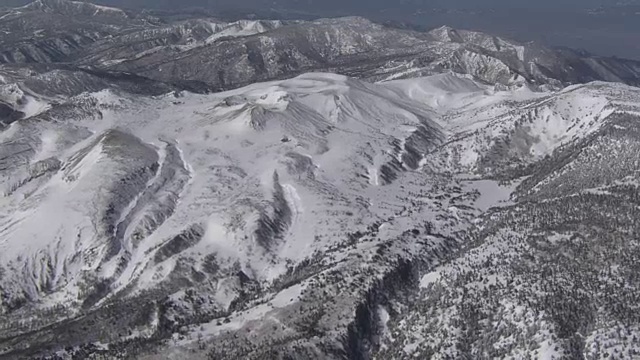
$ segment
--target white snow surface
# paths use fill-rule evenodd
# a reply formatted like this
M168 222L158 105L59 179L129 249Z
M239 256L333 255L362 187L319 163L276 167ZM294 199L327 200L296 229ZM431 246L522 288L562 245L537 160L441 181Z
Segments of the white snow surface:
M253 85L240 89L212 95L186 94L178 101L171 95L154 98L129 97L107 91L81 95L69 101L85 102L89 96L102 113L101 119L81 117L60 122L39 134L40 144L28 162L32 164L53 157L62 161L62 170L27 183L3 200L0 233L0 265L12 269L11 276L3 279L9 288L26 290L33 299L59 301L55 294L76 298L81 284L89 277L112 278L115 291L137 279L137 287L142 289L155 286L173 272L180 258L189 258L197 268L206 254L215 253L222 266L239 263L244 272L260 281L268 281L281 275L288 266L303 260L377 216L378 209L365 206L360 199L364 188L375 187L368 178L370 171L397 157L391 153L391 144L397 140L403 142L420 123L431 126L436 139L444 137L429 108L396 96L385 88L332 74L306 74L294 79ZM262 218L276 216L274 209L278 187L289 213L282 231L268 244L262 243L257 233ZM174 256L154 261L154 254L174 237L195 225L205 229L202 238ZM119 179L154 163L159 165L155 175L149 174L137 183L129 198L122 199ZM154 205L137 202L165 200L143 195L155 186L169 187L173 182L180 183L168 193L179 197L175 204ZM164 167L179 166L171 162L184 163L182 172L189 178L187 183L160 178ZM69 127L83 127L94 135L79 142L69 138ZM110 221L101 210L111 206L118 210ZM175 144L179 157L169 157L169 144ZM13 137L19 138L28 129L19 127ZM42 297L46 289L54 289L53 295ZM129 259L123 267L117 267L121 258ZM112 222L117 230L108 230L107 220ZM118 147L104 147L107 140Z
M202 270L206 254L214 254L222 268L236 264L254 280L267 283L283 274L288 267L330 247L350 233L366 227L376 220L388 219L390 198L397 198L405 188L384 185L381 168L390 161L402 160L411 135L422 125L433 134L431 148L421 153L423 166L434 161L427 153L444 145L444 155L454 160L453 151L461 155L446 166L462 165L461 173L471 173L496 137L519 126L533 138L528 149L532 157L542 157L563 144L596 130L611 111L606 93L589 86L574 87L559 93L534 93L525 87L503 92L453 74L375 84L370 84L335 74L311 73L287 80L256 84L227 92L204 95L186 93L177 99L172 93L150 99L107 91L70 98L68 103L81 104L91 99L102 116L70 116L28 136L37 136L39 146L26 158L25 167L50 158L61 160L62 166L21 184L0 201L0 266L9 270L0 285L47 304L78 298L84 282L97 278L110 278L114 292L135 283L134 292L154 287L179 270L179 262L186 259L196 270ZM471 181L469 185L481 193L476 205L481 211L508 201L511 189L492 183ZM200 230L191 244L165 256L161 249L179 235ZM381 237L407 231L411 218L398 218L380 230ZM20 140L30 128L18 124L3 132L3 142ZM261 238L266 218L280 223L277 234ZM516 126L515 110L532 115L530 121ZM229 304L232 294L221 290L218 299L222 307ZM31 115L48 110L28 103L24 112ZM273 300L275 307L286 303L293 295L286 293ZM3 187L11 187L16 177L2 177ZM622 85L607 85L617 91L630 91ZM426 285L435 279L422 279ZM15 174L26 172L19 167Z
M212 27L214 33L205 40L205 44L210 44L224 38L249 36L262 33L275 28L283 26L282 22L276 20L272 21L260 20L240 20L235 22L214 24Z

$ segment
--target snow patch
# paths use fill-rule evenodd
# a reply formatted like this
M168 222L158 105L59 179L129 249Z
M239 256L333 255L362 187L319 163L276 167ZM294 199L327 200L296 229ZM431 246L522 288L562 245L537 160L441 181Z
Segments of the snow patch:
M441 277L440 273L438 271L434 271L425 275L421 278L420 285L421 288L426 288L430 285L439 281Z

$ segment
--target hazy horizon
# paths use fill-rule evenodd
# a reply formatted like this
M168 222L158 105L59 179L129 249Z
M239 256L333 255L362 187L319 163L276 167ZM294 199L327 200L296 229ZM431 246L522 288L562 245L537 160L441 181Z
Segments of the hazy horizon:
M562 46L585 50L598 55L640 59L640 44L637 40L640 33L640 0L542 0L536 1L514 0L402 0L395 1L383 0L231 0L182 0L178 2L171 0L95 0L94 3L133 9L149 9L178 11L195 8L207 9L214 13L229 14L240 17L254 13L258 16L279 16L292 18L359 15L378 21L388 21L413 25L426 29L446 25L458 28L483 31L524 41L538 41L553 46ZM32 2L28 0L0 0L6 6L19 6Z
M596 7L611 7L623 5L640 5L640 0L540 0L536 1L522 0L401 0L397 1L381 0L290 0L183 0L179 2L172 0L75 0L109 5L136 8L140 7L151 8L178 9L190 6L197 6L207 8L214 8L218 6L227 6L248 7L267 4L281 5L296 7L307 7L320 8L325 7L329 10L349 9L355 6L360 7L366 6L370 8L413 7L430 7L456 9L484 9L501 7L506 8L527 8L574 9L578 8L585 9ZM30 3L35 0L2 0L0 3L9 6L18 6Z

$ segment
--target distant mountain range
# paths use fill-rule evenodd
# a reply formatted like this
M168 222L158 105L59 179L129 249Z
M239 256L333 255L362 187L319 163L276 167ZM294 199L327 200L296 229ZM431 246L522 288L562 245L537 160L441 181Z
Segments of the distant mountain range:
M2 37L0 61L7 64L59 63L100 71L113 71L141 75L154 80L172 83L190 83L213 89L227 89L258 81L283 78L309 71L330 71L371 80L379 80L433 74L451 70L489 83L547 85L556 86L600 80L639 84L640 62L595 56L567 49L554 49L535 43L520 43L481 33L442 27L427 33L385 27L361 18L328 19L306 22L261 21L257 20L228 23L211 18L186 20L169 23L154 17L124 12L118 9L64 0L40 0L21 8L6 10L0 21L0 31L11 35Z

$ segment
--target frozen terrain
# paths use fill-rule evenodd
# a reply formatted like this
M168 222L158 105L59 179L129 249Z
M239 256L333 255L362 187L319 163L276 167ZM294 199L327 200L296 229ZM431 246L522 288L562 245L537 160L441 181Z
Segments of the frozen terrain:
M223 20L128 11L65 0L39 0L22 8L0 9L0 40L0 358L15 359L538 359L602 359L639 357L640 271L640 195L640 88L638 62L604 58L445 27L427 33L391 28L360 18L322 19L313 21Z
M122 303L146 297L155 306L132 311L151 312L150 319L134 326L122 318L107 337L89 332L81 344L153 339L171 328L176 354L196 346L216 353L235 341L227 336L245 328L257 333L246 340L271 339L265 329L283 322L282 335L305 339L293 324L298 321L292 310L317 299L318 294L333 293L335 303L319 315L318 329L335 326L335 333L327 333L317 342L306 343L304 353L318 351L323 346L339 347L341 332L353 326L349 312L360 304L361 294L378 288L409 264L419 273L443 263L488 223L483 214L516 206L517 197L530 197L559 175L548 177L532 186L527 169L613 125L613 115L637 112L629 100L640 98L638 89L622 85L596 83L572 87L556 92L533 92L525 86L511 90L488 86L463 76L448 74L373 84L335 74L311 73L287 80L256 84L231 91L206 95L178 92L152 97L111 90L80 94L56 104L36 94L22 103L23 117L3 130L2 211L0 218L1 309L9 324L30 309L65 309L27 324L30 330L72 317L81 322ZM382 302L376 316L385 320L379 351L395 350L397 320ZM444 267L417 280L416 291L449 278ZM513 252L508 243L488 244L487 252ZM119 326L138 329L129 337L116 336ZM201 341L219 337L224 345L212 348ZM4 342L4 352L18 351L22 345ZM5 101L24 96L18 86ZM406 355L422 349L405 342ZM242 356L259 357L267 353L246 350ZM10 324L2 330L5 335L21 330Z

